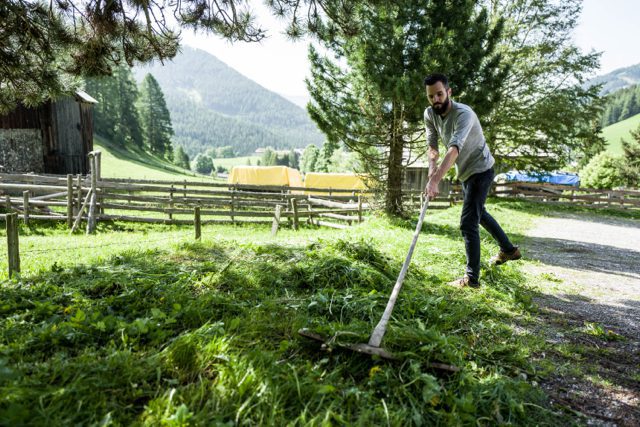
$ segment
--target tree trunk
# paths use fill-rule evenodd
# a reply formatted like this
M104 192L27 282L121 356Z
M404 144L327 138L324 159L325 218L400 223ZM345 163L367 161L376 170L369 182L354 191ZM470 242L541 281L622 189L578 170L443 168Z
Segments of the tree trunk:
M385 210L387 214L394 215L398 215L402 214L402 160L404 143L402 137L402 135L394 132L390 145L388 163L388 173L386 194L385 201Z

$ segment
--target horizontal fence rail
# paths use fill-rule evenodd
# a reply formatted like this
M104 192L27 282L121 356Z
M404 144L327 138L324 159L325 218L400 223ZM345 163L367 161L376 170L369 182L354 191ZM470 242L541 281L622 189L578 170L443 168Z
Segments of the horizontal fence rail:
M640 191L636 190L613 190L584 188L542 183L499 183L494 186L493 190L493 194L497 196L519 197L531 200L560 205L577 205L592 208L601 208L622 209L629 210L640 209Z
M371 192L339 189L247 185L179 180L146 180L98 179L97 175L73 176L22 174L0 174L0 204L7 213L16 213L18 218L27 223L31 220L65 221L70 229L75 230L81 222L112 220L170 224L195 224L197 208L200 224L219 223L271 223L280 226L284 220L296 230L301 220L316 225L340 228L362 221L365 212L375 207L375 199ZM603 190L534 183L500 183L493 186L492 194L499 197L515 197L548 203L574 205L596 208L640 209L640 191L628 190ZM462 200L460 185L449 185L431 205L429 209L446 208ZM402 190L403 205L410 210L419 209L424 202L423 190ZM0 219L5 219L7 214L0 214Z
M30 219L40 219L66 221L73 231L83 221L113 220L171 224L195 224L197 208L200 224L215 223L271 223L279 206L278 226L283 219L296 229L302 219L312 224L338 228L362 221L364 212L370 209L369 194L362 191L339 189L246 185L189 181L103 179L91 176L62 176L23 174L0 174L0 202L8 213L14 212L26 222Z

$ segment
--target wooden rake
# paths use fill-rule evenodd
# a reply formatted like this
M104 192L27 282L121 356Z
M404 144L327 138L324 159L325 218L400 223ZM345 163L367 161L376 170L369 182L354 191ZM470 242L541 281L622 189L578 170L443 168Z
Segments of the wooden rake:
M369 339L368 343L346 344L337 344L339 347L366 354L373 355L392 360L397 359L397 357L380 346L386 332L387 326L389 321L402 286L420 233L422 228L424 217L428 207L428 198L425 198L425 202L421 210L416 228L411 245L384 312L380 320L374 329ZM323 337L305 328L298 330L300 335L323 343L323 348L326 349L335 344L333 339L328 341Z

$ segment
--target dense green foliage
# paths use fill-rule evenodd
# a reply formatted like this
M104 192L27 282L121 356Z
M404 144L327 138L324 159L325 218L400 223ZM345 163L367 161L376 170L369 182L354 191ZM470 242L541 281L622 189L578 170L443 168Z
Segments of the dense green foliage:
M122 147L142 147L144 143L139 111L136 107L139 91L129 67L121 66L115 69L112 76L88 79L85 84L87 92L99 101L94 107L94 132Z
M163 93L158 83L151 74L147 74L140 85L140 92L137 103L137 107L139 112L143 134L144 143L150 152L161 157L165 157L172 161L173 157L173 149L171 140L174 133L169 112L166 105Z
M193 168L196 172L207 175L211 173L214 169L213 159L205 154L198 154L195 158Z
M580 176L581 186L587 188L610 189L624 185L624 179L621 172L622 170L623 162L620 157L615 157L607 152L602 152L592 158L580 172Z
M637 85L621 89L606 96L604 103L605 107L602 114L601 125L603 127L616 123L631 117L640 113L640 85Z
M257 165L262 166L286 166L297 169L299 165L299 156L297 152L293 149L287 152L278 152L271 147L266 147L260 158L257 163Z
M185 169L190 169L190 161L189 157L184 151L182 147L183 146L177 146L174 151L173 161L176 165Z
M571 34L578 21L582 4L582 0L569 0L561 2L550 0L496 0L491 2L493 19L505 19L505 28L499 49L509 71L507 78L498 91L502 95L495 100L491 114L485 120L485 135L501 169L540 170L553 170L563 167L576 159L584 163L604 148L604 142L598 134L601 104L597 86L584 89L581 84L598 65L598 53L583 54L573 43Z
M632 132L632 140L623 140L622 143L624 153L621 174L626 186L633 188L640 188L640 125L636 130Z
M319 154L319 150L317 146L313 145L308 145L305 149L302 155L300 169L303 173L316 171L316 165L318 158Z
M185 47L175 59L168 63L135 68L139 81L145 73L152 73L164 92L174 127L176 144L181 145L190 156L212 149L232 146L236 155L247 155L253 153L257 148L271 146L279 150L302 147L312 143L318 145L322 143L322 136L304 110L243 76L205 51Z
M313 101L308 107L309 113L332 144L342 143L362 157L364 170L385 186L385 209L392 214L402 211L401 194L404 149L423 141L422 123L423 111L428 104L422 82L425 75L431 72L440 71L448 74L459 100L472 104L480 116L485 116L502 95L499 91L504 74L503 67L495 51L502 25L500 20L493 24L489 22L487 9L477 7L477 2L472 0L454 2L405 0L354 6L354 24L359 30L354 34L337 31L331 24L318 30L318 39L331 55L321 56L314 47L310 49L312 78L307 82ZM341 59L337 63L330 56Z
M622 155L616 155L609 151L604 152L592 158L580 172L581 181L581 185L591 188L605 188L609 189L619 187L624 187L636 189L640 187L640 125L635 130L630 133L631 139L621 139Z
M39 271L0 285L0 416L8 424L76 424L209 425L232 424L271 425L297 424L424 425L474 424L479 417L489 424L556 425L566 422L531 382L555 373L553 365L537 357L546 345L536 332L527 332L535 309L531 302L533 291L524 284L526 279L510 265L488 272L480 290L458 290L444 285L456 275L452 260L462 268L464 256L456 224L460 209L430 213L384 344L403 358L395 364L340 350L325 352L295 332L303 326L328 335L338 342L365 341L382 312L415 226L415 220L392 222L375 218L347 233L324 230L288 232L274 242L265 228L215 227L203 230L211 240L147 250L120 250L98 262L68 266L47 260ZM167 235L167 231L145 229L144 233L126 229L127 241ZM432 361L460 366L461 372L451 374L428 368ZM522 214L503 206L495 208L500 217L523 220ZM60 240L54 235L49 237L60 248Z

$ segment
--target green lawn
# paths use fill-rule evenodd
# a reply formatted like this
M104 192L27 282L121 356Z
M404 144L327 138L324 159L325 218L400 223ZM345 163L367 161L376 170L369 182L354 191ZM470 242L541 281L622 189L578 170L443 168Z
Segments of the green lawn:
M36 223L30 228L21 225L22 278L6 280L6 258L0 258L0 392L0 419L7 425L399 425L568 425L583 421L576 413L555 406L535 383L570 369L573 376L580 374L578 359L554 365L544 354L555 354L540 332L532 299L542 279L523 275L519 262L486 270L479 290L457 290L445 284L463 273L464 251L458 228L460 207L428 212L411 267L383 345L403 358L394 364L339 350L325 352L296 333L303 326L343 342L365 342L382 312L409 245L417 219L393 220L376 215L348 230L317 229L306 226L297 232L285 227L273 238L269 226L204 226L202 242L194 242L192 227L99 223L97 236L69 235L63 227ZM517 244L539 216L549 215L547 208L525 202L492 200L489 208ZM428 367L432 361L454 365L462 370L452 375ZM483 261L498 249L483 232Z
M640 114L638 114L625 120L606 127L602 131L604 137L607 142L607 150L612 154L616 156L621 156L623 153L621 141L623 138L630 142L632 138L630 132L639 128L640 126Z
M125 150L112 144L96 135L94 135L94 150L101 150L101 176L108 178L122 178L156 180L179 180L214 181L211 177L203 176L190 171L185 170L174 165L167 161L162 160L141 150Z

